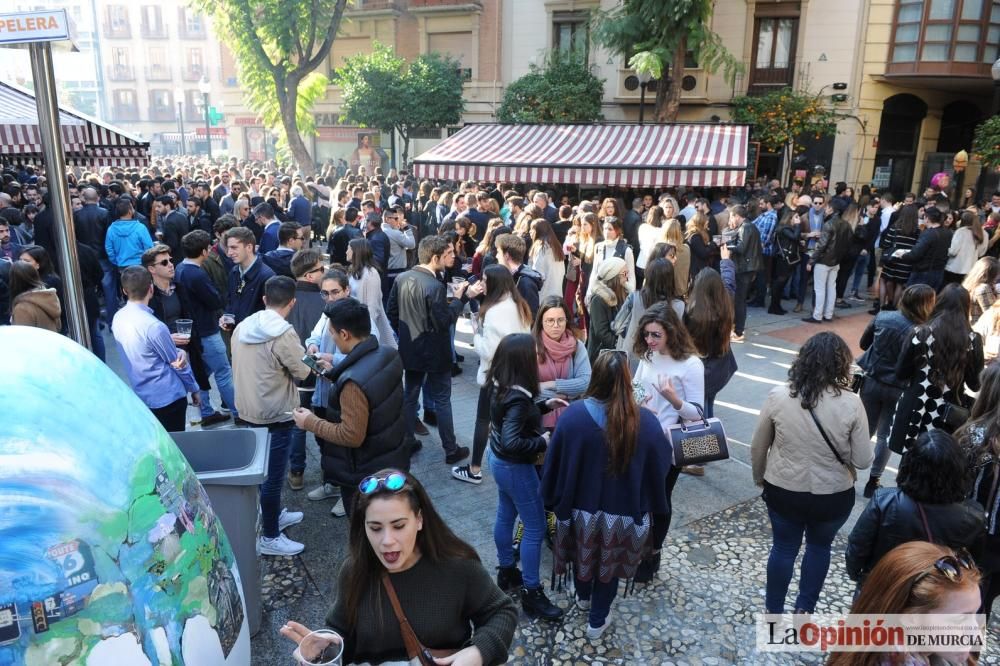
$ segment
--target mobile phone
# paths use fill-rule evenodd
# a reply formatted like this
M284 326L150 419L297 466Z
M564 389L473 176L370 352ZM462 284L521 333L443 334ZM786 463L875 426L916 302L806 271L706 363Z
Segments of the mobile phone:
M321 369L318 365L317 359L311 355L307 354L302 358L302 362L315 372L318 373L322 373Z

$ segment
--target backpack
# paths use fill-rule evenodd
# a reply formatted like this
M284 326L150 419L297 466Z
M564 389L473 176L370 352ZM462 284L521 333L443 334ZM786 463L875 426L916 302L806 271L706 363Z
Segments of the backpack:
M619 239L616 244L613 256L624 260L627 251L630 246L624 239ZM607 246L605 245L603 249L604 255L602 258L606 258L606 254Z

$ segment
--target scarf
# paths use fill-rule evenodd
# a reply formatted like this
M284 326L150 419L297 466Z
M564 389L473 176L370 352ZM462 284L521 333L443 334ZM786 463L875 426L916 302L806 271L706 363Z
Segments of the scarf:
M546 354L545 359L539 363L539 381L543 382L569 378L572 368L572 361L577 348L577 341L575 337L566 331L560 340L553 340L543 333L541 337ZM547 428L553 428L564 408L559 408L543 415L543 426Z
M612 308L616 307L618 304L618 300L613 290L600 280L595 280L589 287L589 292L588 297L592 300L593 297L599 297Z

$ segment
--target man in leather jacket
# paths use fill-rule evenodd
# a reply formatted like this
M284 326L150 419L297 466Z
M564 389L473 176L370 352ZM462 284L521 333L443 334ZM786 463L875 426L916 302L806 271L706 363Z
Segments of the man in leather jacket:
M738 205L731 208L728 222L730 231L727 240L736 268L736 291L734 297L735 312L734 331L731 338L733 342L743 342L746 319L746 304L749 288L754 283L757 272L763 269L763 256L759 232L756 227L746 219L747 212L744 206Z
M853 232L849 224L839 216L846 208L847 204L843 199L834 197L826 202L825 220L821 230L821 235L807 269L813 271L815 303L812 315L802 320L811 323L819 323L824 320L832 322L836 299L836 280L840 265L850 248L851 238Z

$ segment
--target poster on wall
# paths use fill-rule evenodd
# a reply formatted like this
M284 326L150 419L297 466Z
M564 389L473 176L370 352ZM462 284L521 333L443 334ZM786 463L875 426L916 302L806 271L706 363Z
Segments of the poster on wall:
M349 169L358 174L363 167L366 174L372 175L377 167L386 173L390 167L390 156L382 147L382 135L379 131L366 128L346 127L317 127L316 149L315 150L317 161L324 163L329 161L335 164L341 173Z

